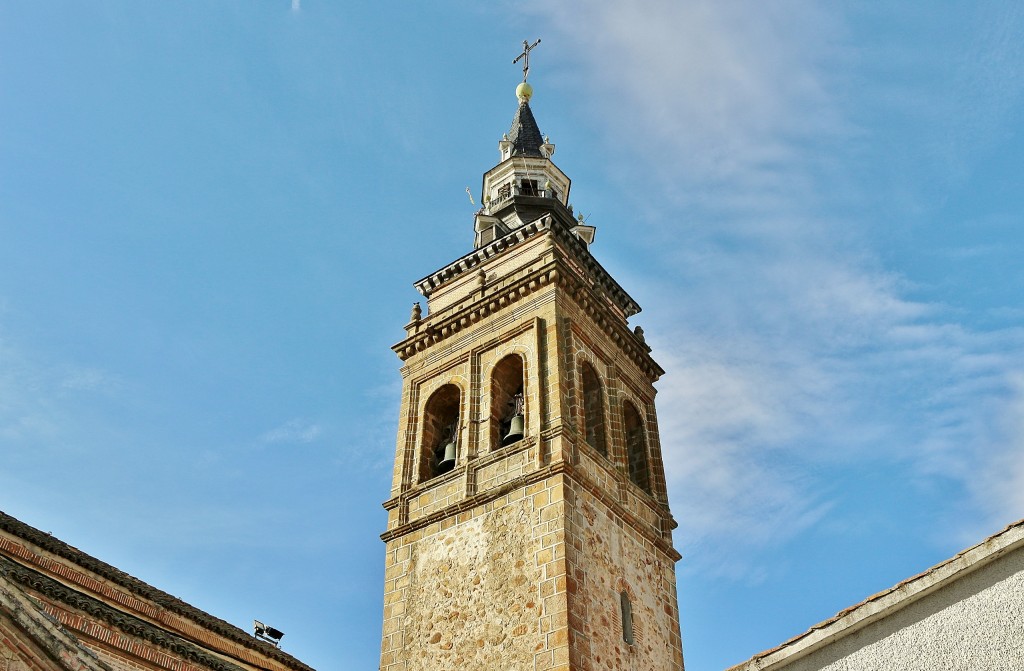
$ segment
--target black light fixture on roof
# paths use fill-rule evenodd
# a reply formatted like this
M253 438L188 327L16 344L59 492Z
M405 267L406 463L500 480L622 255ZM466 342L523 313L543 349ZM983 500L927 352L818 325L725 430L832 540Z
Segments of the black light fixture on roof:
M284 635L284 633L257 620L253 620L253 625L255 638L267 641L279 648L280 640Z

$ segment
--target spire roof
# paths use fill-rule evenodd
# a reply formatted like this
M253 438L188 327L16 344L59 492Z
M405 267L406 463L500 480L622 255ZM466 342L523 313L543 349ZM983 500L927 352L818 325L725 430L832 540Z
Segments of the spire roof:
M511 128L508 135L508 139L512 144L511 156L525 156L543 158L544 156L540 149L544 142L542 135L527 100L520 98L520 103L512 122Z

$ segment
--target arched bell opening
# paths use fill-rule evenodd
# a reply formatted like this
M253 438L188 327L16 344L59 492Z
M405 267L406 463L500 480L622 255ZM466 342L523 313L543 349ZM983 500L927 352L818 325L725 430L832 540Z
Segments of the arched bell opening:
M581 368L583 403L583 414L585 434L585 439L588 444L603 455L608 456L606 433L605 426L604 393L599 377L592 365L587 362L583 362Z
M505 357L494 367L491 378L490 418L491 449L517 442L525 436L525 405L524 362L521 356L513 354Z
M623 422L625 433L628 474L631 481L647 492L651 494L647 448L644 427L639 413L634 405L627 400L623 406Z
M460 420L461 390L455 384L446 384L434 392L427 401L423 415L420 461L420 481L424 481L452 470L456 464L459 448L458 441Z

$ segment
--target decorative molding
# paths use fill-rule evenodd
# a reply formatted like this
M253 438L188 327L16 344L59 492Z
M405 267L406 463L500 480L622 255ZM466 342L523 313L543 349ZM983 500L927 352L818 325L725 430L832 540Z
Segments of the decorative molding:
M436 289L454 278L512 247L516 246L546 231L550 231L562 242L572 248L575 257L595 284L600 285L619 306L627 317L640 313L640 307L611 276L570 229L576 222L566 215L552 211L517 229L487 245L473 251L413 284L422 295L428 297Z
M608 315L604 305L606 298L599 295L594 286L590 286L579 273L567 260L555 259L522 278L517 282L478 300L453 314L433 322L427 317L420 332L399 342L392 348L403 362L418 353L427 350L457 333L508 307L545 286L556 283L579 307L625 354L631 358L652 381L657 381L665 371L650 356L650 349L625 322Z
M420 332L400 342L392 348L403 361L417 353L421 352L517 302L522 298L553 282L558 275L553 263L549 263L516 283L493 292L446 318L440 319L432 319L433 315L426 318Z
M449 472L434 477L428 480L412 484L398 495L387 500L381 505L387 510L391 510L401 505L406 505L409 500L414 499L433 489L472 474L478 470L522 451L526 451L537 446L538 442L536 437L528 436L508 446L504 446L500 449L478 454L467 462L459 465Z
M501 485L460 500L446 507L386 531L380 536L383 541L387 542L457 515L483 506L487 503L516 490L557 475L563 475L585 489L603 503L633 530L674 561L679 561L682 555L660 534L652 533L649 524L638 518L618 501L591 481L584 470L566 461L560 461L517 477ZM673 529L675 524L667 508L652 498L648 497L655 505L663 522L667 519ZM384 503L384 507L390 510L399 504L401 497L396 497Z

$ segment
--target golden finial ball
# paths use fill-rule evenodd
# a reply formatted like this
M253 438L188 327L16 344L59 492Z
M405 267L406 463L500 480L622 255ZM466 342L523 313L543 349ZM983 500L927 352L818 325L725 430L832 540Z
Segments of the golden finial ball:
M522 102L528 102L533 94L533 88L531 85L524 81L517 86L516 93L517 98Z

